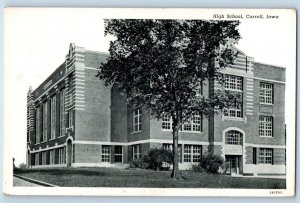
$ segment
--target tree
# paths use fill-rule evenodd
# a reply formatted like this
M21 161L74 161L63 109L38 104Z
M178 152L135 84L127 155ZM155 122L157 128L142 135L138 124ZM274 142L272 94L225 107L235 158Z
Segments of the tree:
M178 133L183 123L190 121L194 115L199 113L207 117L239 102L239 96L230 93L226 91L215 91L208 95L200 95L202 85L214 80L224 83L224 79L223 74L219 71L232 64L236 56L233 46L241 38L237 29L239 22L235 21L178 20L158 20L154 19L144 20L118 19L105 20L105 35L113 35L116 39L110 42L109 55L106 62L100 65L97 75L100 79L104 79L106 85L114 85L127 95L127 100L129 104L137 108L144 107L152 117L159 119L163 116L171 117L174 125L172 130L173 138L173 165L172 178L178 178Z

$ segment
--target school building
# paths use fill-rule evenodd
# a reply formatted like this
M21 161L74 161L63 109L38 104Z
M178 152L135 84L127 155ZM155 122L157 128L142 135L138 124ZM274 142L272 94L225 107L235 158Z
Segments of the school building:
M122 94L114 87L104 85L104 81L100 80L96 77L97 69L107 58L108 54L90 50L70 44L65 60L41 85L34 90L30 87L27 97L27 166L31 168L54 167L128 167L130 161L140 157L151 148L158 147L172 148L172 119L166 116L159 120L154 119L143 109L133 109L126 104L126 96ZM243 99L242 103L235 108L227 109L218 114L212 115L208 118L197 115L188 123L183 124L179 137L180 169L188 169L199 162L201 156L209 151L223 156L231 167L226 172L233 175L281 175L286 173L285 154L286 145L285 140L285 68L256 62L240 50L234 64L222 71L225 75L225 82L223 86L218 81L209 81L202 89L202 94L207 94L219 90L227 90L240 93Z

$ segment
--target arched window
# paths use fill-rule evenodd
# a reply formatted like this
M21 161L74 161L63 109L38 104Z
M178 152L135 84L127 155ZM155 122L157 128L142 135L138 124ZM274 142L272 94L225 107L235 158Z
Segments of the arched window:
M225 138L225 143L229 145L242 145L242 133L238 131L234 130L232 130L227 132L226 131Z

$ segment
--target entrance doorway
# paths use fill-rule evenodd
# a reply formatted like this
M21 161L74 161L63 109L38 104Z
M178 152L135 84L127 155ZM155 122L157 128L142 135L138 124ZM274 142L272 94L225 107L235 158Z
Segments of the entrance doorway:
M237 175L241 173L241 156L235 155L227 155L225 156L226 164L226 173L232 175Z

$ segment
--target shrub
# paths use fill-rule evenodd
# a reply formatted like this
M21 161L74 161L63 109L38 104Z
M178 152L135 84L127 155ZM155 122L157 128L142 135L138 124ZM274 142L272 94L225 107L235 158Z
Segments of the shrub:
M130 168L134 168L132 169L139 168L144 168L143 165L143 159L141 158L137 158L139 159L134 159L130 161Z
M198 172L203 173L204 171L204 170L200 165L200 164L196 165L192 165L192 169L194 172Z
M18 168L22 169L26 169L27 168L25 163L20 163L18 167Z
M222 156L213 154L206 154L208 155L204 155L200 161L200 166L205 172L210 173L215 173L213 174L219 173L223 173L225 168L224 159Z
M150 149L150 150L146 156L144 157L144 161L148 163L149 164L149 168L156 170L165 170L170 168L172 161L172 151L164 148L152 148L154 149Z

